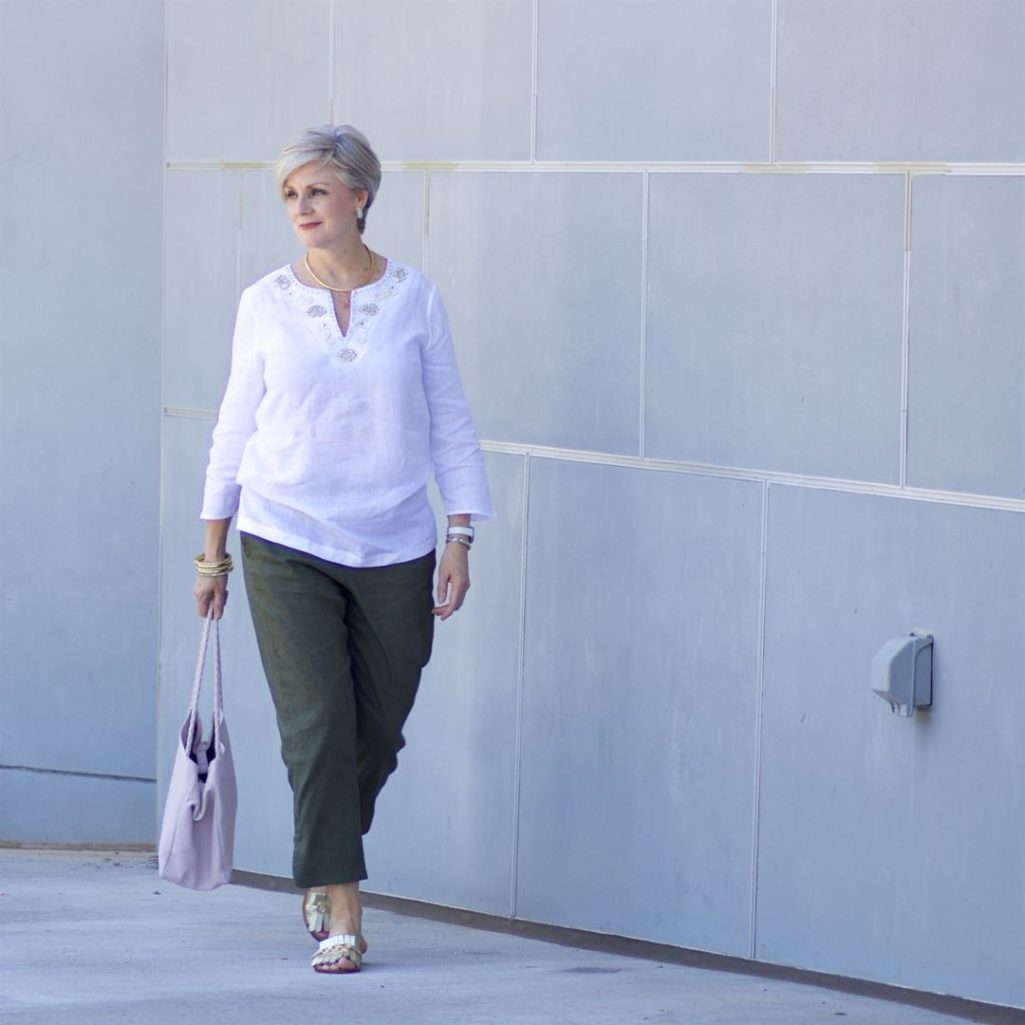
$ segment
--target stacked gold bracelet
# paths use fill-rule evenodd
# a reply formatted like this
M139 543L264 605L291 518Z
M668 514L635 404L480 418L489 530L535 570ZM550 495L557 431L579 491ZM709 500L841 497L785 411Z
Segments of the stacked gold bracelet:
M233 570L233 562L229 553L223 559L212 562L205 561L205 553L199 553L194 560L194 565L198 574L202 576L213 577L225 576Z

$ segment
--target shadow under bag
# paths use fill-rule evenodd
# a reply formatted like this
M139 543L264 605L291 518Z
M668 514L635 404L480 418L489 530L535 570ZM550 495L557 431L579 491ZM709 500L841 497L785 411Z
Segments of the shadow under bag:
M189 889L209 890L229 882L232 874L234 830L237 802L236 780L223 708L219 623L210 614L204 622L190 706L179 734L174 764L166 799L158 849L159 876ZM212 623L214 628L214 705L211 738L205 742L199 713L200 690Z

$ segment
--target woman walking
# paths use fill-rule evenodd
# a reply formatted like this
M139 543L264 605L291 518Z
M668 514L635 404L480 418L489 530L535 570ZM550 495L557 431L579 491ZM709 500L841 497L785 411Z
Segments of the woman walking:
M363 135L348 125L307 130L280 155L275 169L285 207L306 255L246 288L239 303L230 375L213 436L201 516L207 525L194 591L200 616L223 614L231 561L225 550L230 518L237 516L247 593L263 665L273 698L294 805L293 879L304 890L304 917L319 946L312 963L317 972L358 972L365 950L358 885L367 876L362 840L372 822L376 798L395 765L423 667L429 659L435 619L445 620L461 607L469 586L468 557L475 533L470 521L493 516L481 453L456 367L447 317L434 285L420 273L370 250L361 237L380 183L380 163ZM436 529L426 490L433 473L449 523L434 585Z

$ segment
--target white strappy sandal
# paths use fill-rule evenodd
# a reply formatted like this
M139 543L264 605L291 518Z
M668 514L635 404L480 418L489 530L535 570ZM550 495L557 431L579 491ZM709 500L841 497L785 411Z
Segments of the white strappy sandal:
M314 971L324 974L351 974L362 970L363 956L359 949L359 942L357 936L350 934L338 934L321 941L311 963ZM343 962L349 962L350 966L343 966Z

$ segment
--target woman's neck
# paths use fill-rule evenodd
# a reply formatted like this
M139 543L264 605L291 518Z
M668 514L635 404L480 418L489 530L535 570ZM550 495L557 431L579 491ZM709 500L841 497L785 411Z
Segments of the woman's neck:
M335 288L348 289L358 287L367 281L372 274L373 258L369 249L359 236L355 241L335 249L321 248L309 248L305 260L308 269L319 282Z

